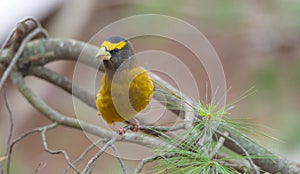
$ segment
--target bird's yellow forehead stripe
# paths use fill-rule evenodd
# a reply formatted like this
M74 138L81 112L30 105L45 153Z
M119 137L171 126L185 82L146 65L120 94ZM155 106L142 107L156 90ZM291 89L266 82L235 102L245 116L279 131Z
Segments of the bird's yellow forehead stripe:
M117 43L112 43L108 41L104 41L101 46L106 48L106 50L110 51L116 49L114 48L121 49L126 45L126 42L125 41L121 41Z

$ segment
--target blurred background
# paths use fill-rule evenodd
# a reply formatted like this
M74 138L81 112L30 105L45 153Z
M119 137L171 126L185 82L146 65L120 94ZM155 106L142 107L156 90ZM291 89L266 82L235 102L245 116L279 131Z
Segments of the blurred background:
M157 0L149 1L143 0L111 1L85 0L53 0L49 1L31 0L25 0L21 2L16 0L7 1L1 0L0 5L0 43L2 43L17 22L27 16L33 16L41 21L43 26L48 30L51 37L70 38L86 41L102 28L116 20L134 15L151 13L168 15L179 18L188 22L199 29L209 40L220 57L225 72L227 84L231 89L228 95L228 102L234 102L245 91L254 86L257 92L238 103L239 107L233 110L229 117L245 121L259 127L261 131L280 140L276 141L260 136L251 136L257 141L273 151L289 159L300 162L300 94L299 90L300 84L300 0L256 0L250 1L228 0L219 1L213 0L205 0L197 1L193 0L179 1L169 0L161 1ZM13 173L33 173L39 165L44 166L39 173L60 173L66 166L65 160L59 155L55 156L47 154L42 148L40 134L34 134L15 146L13 157ZM50 123L47 119L34 110L16 90L10 82L6 87L15 122L13 135L16 137L27 130ZM49 145L53 149L65 149L73 161L91 142L84 133L68 128L61 127L47 132ZM141 38L132 41L136 51L151 49L165 50L166 48L188 65L189 63L198 83L200 95L204 93L207 76L201 64L197 65L191 63L187 57L192 54L180 49L180 45L166 41L159 42L155 39L145 39ZM64 114L76 117L71 96L52 85L29 76L26 81L34 91L51 106ZM3 93L1 93L0 108L0 153L4 150L9 124L8 116L3 100ZM102 173L119 173L120 168L116 158L108 154L98 160L96 169ZM75 62L67 62L59 61L46 66L72 79ZM97 113L83 105L78 109L88 117L94 117ZM139 161L133 160L125 160L130 174ZM79 166L83 167L87 161L96 152L95 148ZM130 146L126 145L127 153L135 153ZM88 76L88 70L83 76ZM99 72L99 82L102 76Z

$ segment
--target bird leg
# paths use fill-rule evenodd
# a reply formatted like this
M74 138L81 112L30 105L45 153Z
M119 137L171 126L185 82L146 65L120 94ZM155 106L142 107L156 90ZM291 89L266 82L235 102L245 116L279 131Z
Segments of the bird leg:
M135 132L139 131L140 127L139 121L137 119L133 118L132 118L130 122L130 125L134 126L133 131Z
M133 126L133 127L132 131L136 132L139 131L140 127L140 125L138 120L134 118L131 119L125 122L130 123L128 124ZM112 124L115 131L118 132L119 132L119 133L121 137L125 134L126 130L126 129L127 128L118 126L113 122Z

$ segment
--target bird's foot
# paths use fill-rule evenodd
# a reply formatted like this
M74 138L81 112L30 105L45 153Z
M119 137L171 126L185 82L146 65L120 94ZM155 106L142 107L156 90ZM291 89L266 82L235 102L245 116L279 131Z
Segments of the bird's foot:
M135 127L131 130L135 132L139 131L140 127L140 125L138 121L138 120L133 118L132 122L130 124Z
M119 133L119 134L121 137L125 134L126 130L124 127L121 127L117 126L113 123L114 130Z
M121 137L125 134L126 131L125 128L121 127L117 128L116 130L119 134Z

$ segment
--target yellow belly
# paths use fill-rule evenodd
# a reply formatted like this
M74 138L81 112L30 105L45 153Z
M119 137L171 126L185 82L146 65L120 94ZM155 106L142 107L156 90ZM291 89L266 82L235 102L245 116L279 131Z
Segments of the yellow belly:
M122 122L130 119L147 106L153 94L154 87L148 73L141 67L137 67L129 71L124 71L116 75L113 80L106 77L106 75L103 76L101 86L98 92L96 101L96 105L99 112L102 116L105 121L110 124L114 122Z

